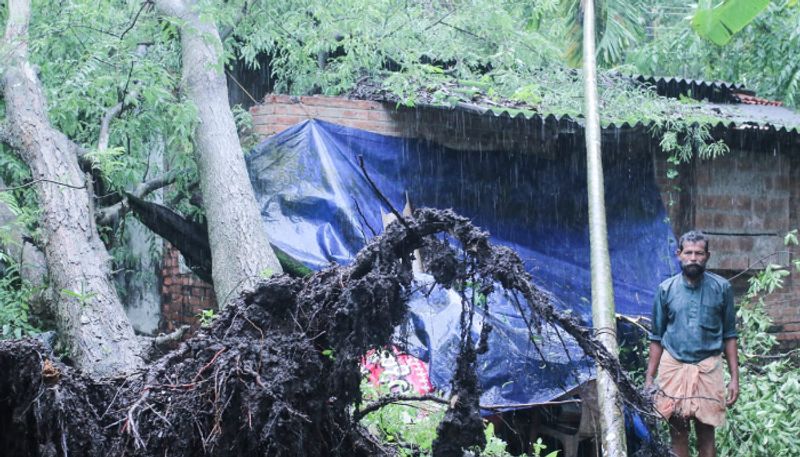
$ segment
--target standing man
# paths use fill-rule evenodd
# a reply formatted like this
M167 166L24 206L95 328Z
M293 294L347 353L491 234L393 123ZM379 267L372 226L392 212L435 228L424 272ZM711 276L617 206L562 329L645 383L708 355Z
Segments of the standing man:
M699 457L712 457L716 455L714 428L724 424L726 408L736 402L739 392L738 354L733 293L729 281L704 269L710 256L708 238L700 231L691 231L680 237L677 253L683 272L662 282L656 293L652 316L652 331L650 335L649 358L646 374L645 388L652 387L657 372L655 408L669 421L673 452L679 457L689 457L689 423L694 421ZM731 379L726 391L723 378L722 353L726 358Z

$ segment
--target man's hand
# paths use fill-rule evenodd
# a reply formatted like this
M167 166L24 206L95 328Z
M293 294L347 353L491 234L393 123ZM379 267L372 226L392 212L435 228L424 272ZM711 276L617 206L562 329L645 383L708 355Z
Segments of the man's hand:
M727 392L727 400L726 405L729 407L733 405L737 401L739 394L739 385L738 380L731 380L728 385Z
M737 338L730 338L725 340L724 341L724 353L729 367L729 371L731 376L727 391L727 400L726 405L730 407L737 401L739 394L739 378L738 355Z
M659 341L651 341L649 345L649 350L648 363L645 374L645 389L650 388L653 384L658 368L663 351L663 348Z

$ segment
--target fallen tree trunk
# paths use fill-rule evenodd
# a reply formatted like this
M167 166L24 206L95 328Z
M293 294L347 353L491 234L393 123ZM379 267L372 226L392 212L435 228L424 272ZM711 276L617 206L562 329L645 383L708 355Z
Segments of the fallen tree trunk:
M251 289L261 277L283 273L282 267L270 246L268 236L261 220L260 213L247 172L243 153L228 99L227 84L223 70L223 46L214 18L203 11L202 3L195 0L155 0L155 6L162 12L180 24L182 63L182 77L187 89L187 95L197 108L199 121L195 137L197 165L208 228L208 237L213 259L212 274L218 306L222 308L242 291Z
M30 169L41 208L41 226L43 245L53 290L59 295L55 312L61 339L65 342L73 360L85 371L99 377L113 376L133 371L141 365L140 348L110 278L109 256L99 237L94 220L91 184L78 165L77 145L49 124L43 90L34 69L28 61L28 27L30 16L30 2L26 0L10 0L8 4L8 14L3 47L8 51L2 79L8 132L19 154Z
M556 324L577 339L584 351L612 373L629 405L655 417L650 403L642 397L610 354L574 317L556 312L546 296L533 287L520 259L509 249L489 246L488 235L452 212L422 209L392 225L360 252L352 266L329 268L302 279L279 276L262 283L255 291L236 300L207 328L139 373L126 379L93 381L53 360L41 345L25 342L0 342L0 424L6 432L0 438L0 453L19 456L50 455L104 456L108 455L173 456L214 455L303 455L308 456L393 454L358 427L362 358L369 349L390 345L395 327L407 318L407 300L411 287L411 252L423 247L428 254L428 268L438 284L463 290L465 284L479 277L481 291L488 295L495 283L522 295L530 308L526 314ZM474 428L480 424L473 344L464 330L461 345L462 350L449 409L440 428L435 456L462 456L463 450L484 445ZM435 237L446 233L461 245L458 251ZM469 322L474 304L466 302L461 322ZM665 455L656 438L651 455ZM465 424L471 433L461 433Z
M212 269L212 254L209 241L207 226L189 219L162 205L144 200L131 194L126 194L126 202L142 224L177 248L193 273L206 282L213 284ZM302 277L311 273L310 269L274 245L270 245L277 257L284 272L294 277Z

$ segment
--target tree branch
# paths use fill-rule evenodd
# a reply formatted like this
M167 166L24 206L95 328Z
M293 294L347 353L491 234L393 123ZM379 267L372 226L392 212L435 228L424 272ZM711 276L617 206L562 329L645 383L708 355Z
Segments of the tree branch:
M110 122L121 113L124 105L124 100L108 109L107 109L102 119L98 139L98 151L104 151L107 149L110 135Z
M82 189L86 188L86 183L80 186L76 186L71 184L61 182L47 179L36 179L27 183L17 186L0 188L0 192L6 192L21 189L32 185L39 182L45 182L54 184L70 188L77 189Z
M238 11L236 16L232 22L237 25L248 13L249 8L250 4L246 1L242 4L242 8ZM220 29L220 40L224 43L227 38L232 34L235 29L235 24L234 26L230 26Z
M126 98L134 99L138 98L138 90L135 88L126 94L135 63L135 59L131 64L123 93L120 102L106 110L101 120L100 131L98 137L98 151L105 151L108 146L110 134L110 125L111 121L120 115L124 108ZM147 52L148 46L141 44L137 47L135 55L140 58L144 56ZM145 2L142 7L143 8L149 3ZM136 17L141 13L141 8Z
M354 422L357 422L370 413L390 404L407 401L429 401L445 405L449 405L450 402L446 399L433 395L410 396L400 395L394 395L380 398L366 406L362 409L354 412L353 417Z
M174 183L180 175L185 173L186 169L174 169L156 178L140 183L129 193L138 198L142 198L159 189L165 187ZM123 200L113 205L101 209L97 211L96 218L97 223L101 225L109 225L123 216L128 212L129 208L126 200L124 197Z
M152 6L153 4L152 0L148 0L143 2L140 8L135 15L131 22L127 27L119 36L119 39L122 40L127 33L134 27L138 19L143 11L148 5Z

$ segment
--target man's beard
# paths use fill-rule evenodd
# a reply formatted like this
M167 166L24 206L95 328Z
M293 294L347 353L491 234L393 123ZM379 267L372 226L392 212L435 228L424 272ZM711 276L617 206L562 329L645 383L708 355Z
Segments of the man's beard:
M691 279L696 279L700 278L703 274L705 270L705 265L701 264L682 264L681 266L683 274L687 277Z

